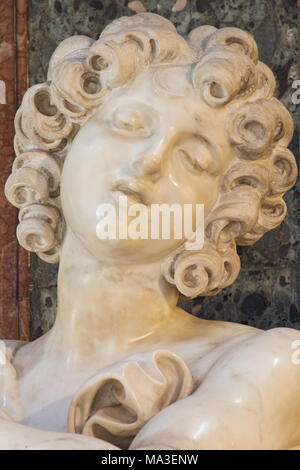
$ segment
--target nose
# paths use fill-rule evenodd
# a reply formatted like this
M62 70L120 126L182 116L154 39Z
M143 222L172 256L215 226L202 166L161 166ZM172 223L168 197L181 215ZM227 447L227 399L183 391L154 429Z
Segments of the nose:
M163 160L165 159L170 139L165 135L156 136L156 138L152 137L151 142L146 143L148 144L147 148L142 150L131 160L130 165L131 172L137 177L146 177L153 181L157 181L161 176Z

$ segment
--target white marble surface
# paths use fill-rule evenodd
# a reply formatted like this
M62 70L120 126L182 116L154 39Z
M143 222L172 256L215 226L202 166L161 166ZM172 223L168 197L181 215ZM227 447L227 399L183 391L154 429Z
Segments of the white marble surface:
M47 83L29 88L16 117L16 161L6 185L6 195L20 210L17 236L23 246L50 262L60 261L58 284L58 307L55 325L48 333L32 343L7 342L0 366L0 449L105 449L120 448L143 449L296 449L300 442L300 365L293 358L295 342L300 340L300 331L280 328L265 332L240 324L201 320L176 307L179 293L186 296L212 295L233 282L241 268L235 245L253 243L283 220L286 209L281 196L294 184L297 172L294 157L286 148L294 131L291 119L284 107L272 97L275 83L272 72L258 61L256 43L246 32L233 28L218 30L208 25L194 30L186 42L168 21L156 15L144 14L113 22L96 42L82 36L63 41L51 59ZM111 204L118 210L117 197L128 196L129 205L139 203L146 208L153 204L204 204L205 236L203 248L188 249L196 241L184 235L178 239L100 239L97 230L99 204Z

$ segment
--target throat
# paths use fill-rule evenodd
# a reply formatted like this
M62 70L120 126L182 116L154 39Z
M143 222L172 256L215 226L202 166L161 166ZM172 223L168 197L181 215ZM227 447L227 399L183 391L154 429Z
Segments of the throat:
M94 259L84 248L70 231L66 236L62 250L58 281L58 305L56 322L50 334L49 340L63 344L69 355L74 354L84 357L89 356L95 351L122 350L122 354L133 345L150 337L168 320L175 308L177 300L177 291L167 283L162 276L160 264L136 265L109 265Z

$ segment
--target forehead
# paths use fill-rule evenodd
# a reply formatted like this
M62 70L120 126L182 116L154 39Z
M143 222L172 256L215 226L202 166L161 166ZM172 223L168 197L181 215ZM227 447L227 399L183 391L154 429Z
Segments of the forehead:
M226 126L226 116L227 112L222 108L217 109L209 106L202 99L199 90L193 87L191 79L191 65L185 65L183 66L156 66L150 67L145 71L136 77L127 85L113 90L107 95L104 109L109 111L128 102L134 103L138 106L139 102L145 104L158 113L162 121L184 131L186 130L196 132L200 130L211 133L212 126L219 129L224 129Z

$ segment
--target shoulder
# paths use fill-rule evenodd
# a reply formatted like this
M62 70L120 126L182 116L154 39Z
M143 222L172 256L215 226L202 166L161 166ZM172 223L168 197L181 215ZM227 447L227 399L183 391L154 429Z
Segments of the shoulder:
M0 418L12 418L16 420L20 419L21 408L19 404L18 395L18 391L17 374L13 362L14 357L18 349L26 343L24 341L8 340L0 340L0 375L3 379L0 383Z
M14 356L18 349L26 343L25 341L15 340L0 340L0 358L4 359L10 362L12 362Z

